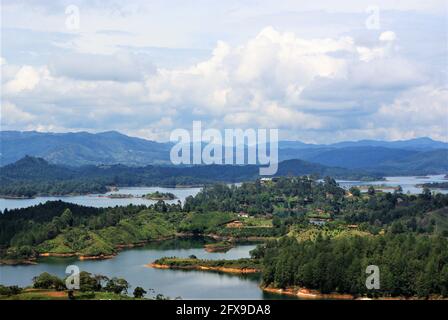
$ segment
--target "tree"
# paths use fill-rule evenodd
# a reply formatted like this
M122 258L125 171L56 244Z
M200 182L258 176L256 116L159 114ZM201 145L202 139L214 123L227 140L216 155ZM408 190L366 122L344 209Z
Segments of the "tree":
M430 200L432 196L431 191L429 188L425 187L420 195L421 198L425 200Z
M80 273L80 290L84 292L92 292L101 291L102 286L101 281L105 278L107 282L107 277L101 276L92 276L90 273L83 271L81 272Z
M47 289L54 289L58 291L64 290L65 289L65 285L63 281L59 278L46 272L45 272L41 274L40 275L33 278L33 286L34 288Z
M68 290L67 295L68 293L68 298L69 300L73 300L75 299L74 292L73 290Z
M403 194L403 190L401 185L400 184L394 192L396 194Z
M358 197L362 194L361 193L360 189L354 186L352 187L351 187L349 191L350 191L350 192L354 197Z
M392 234L396 234L403 233L404 231L404 227L402 223L398 221L395 221L392 225L390 230Z
M143 298L143 296L148 292L143 289L143 288L138 286L138 287L135 288L133 294L135 298Z
M64 227L71 226L72 226L73 222L73 215L70 209L68 207L67 210L66 208L62 214L61 213L60 219L64 226Z
M0 296L4 295L7 296L20 294L23 290L23 289L17 286L18 285L10 286L6 286L0 285Z
M124 279L115 277L109 280L104 288L104 290L108 292L112 292L116 294L119 294L126 293L130 286L128 282Z

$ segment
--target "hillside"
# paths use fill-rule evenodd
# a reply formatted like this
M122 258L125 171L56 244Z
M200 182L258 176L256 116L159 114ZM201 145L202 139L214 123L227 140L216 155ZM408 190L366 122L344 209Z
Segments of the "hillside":
M41 180L63 180L75 178L77 175L77 170L62 166L48 163L45 159L28 156L25 157L12 164L6 165L0 169L1 174L0 178L5 181L28 180L34 181Z
M424 152L420 152L400 159L384 161L366 168L370 172L374 173L374 172L386 175L407 175L411 174L418 175L422 175L448 172L448 150L444 149L436 150Z
M375 166L386 161L394 162L406 159L419 153L418 151L397 149L369 146L363 147L353 147L337 148L326 151L323 150L316 154L304 155L303 158L308 161L314 162L329 166L336 166L348 168L363 168Z
M1 161L2 165L12 163L22 158L26 155L40 157L54 164L62 164L74 166L105 164L115 164L122 163L127 165L136 166L145 164L168 163L169 157L170 144L159 143L152 141L127 136L114 131L93 134L85 132L69 133L45 133L35 132L1 131Z
M122 165L113 165L70 167L51 164L43 159L28 156L14 163L0 168L0 195L7 196L25 196L29 197L37 195L81 194L95 192L106 192L106 186L112 185L125 186L168 186L208 184L218 182L237 182L253 180L259 177L259 167L255 165L240 166L224 165L208 165L185 167L153 166L137 167L130 167ZM314 175L321 177L330 175L337 178L348 179L379 178L379 176L372 177L365 172L325 166L318 164L310 163L300 160L288 160L280 163L277 175L281 176L292 175Z
M437 149L424 151L410 150L367 146L369 147L353 147L331 148L290 149L280 150L280 160L295 159L302 159L309 162L316 163L327 166L338 167L361 170L374 174L386 176L401 175L419 175L444 173L448 171L448 149Z

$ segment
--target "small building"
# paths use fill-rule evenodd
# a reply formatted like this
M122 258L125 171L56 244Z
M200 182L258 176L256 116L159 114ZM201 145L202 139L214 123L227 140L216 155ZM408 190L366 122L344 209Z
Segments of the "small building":
M272 178L260 178L260 183L263 185L265 185L271 182L272 180Z
M249 216L249 214L245 212L242 211L238 213L237 216L243 218L248 218Z

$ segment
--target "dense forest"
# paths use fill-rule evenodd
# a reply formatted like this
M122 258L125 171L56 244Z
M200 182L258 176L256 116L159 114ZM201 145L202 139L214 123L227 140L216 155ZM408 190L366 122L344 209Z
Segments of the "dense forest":
M163 166L130 167L122 165L111 165L72 167L50 164L42 159L28 156L16 162L0 168L0 196L13 197L31 197L39 195L58 195L96 193L102 193L107 191L107 186L158 186L201 185L222 182L228 183L246 181L253 181L258 178L259 166L253 165L242 166L222 165L211 165L175 167ZM290 160L279 163L278 176L313 174L317 176L329 175L340 178L351 179L378 179L382 176L369 174L364 172L340 168L328 167L299 160Z
M314 218L331 219L345 222L349 224L359 224L361 228L375 234L385 227L397 230L423 233L436 231L448 236L448 230L436 227L448 218L446 211L438 209L448 207L448 196L438 193L434 194L428 189L424 189L420 195L411 195L403 194L400 188L393 193L387 192L376 192L372 187L366 193L362 193L358 188L351 188L348 192L339 186L334 179L328 177L320 182L309 177L291 177L289 178L276 178L264 182L260 180L253 183L244 183L240 186L215 185L206 187L194 197L188 197L184 206L185 211L206 212L210 211L233 212L246 212L251 215L268 214L273 215L275 224L282 223L297 224L305 218Z
M389 234L379 237L350 237L331 239L319 237L314 241L300 241L291 237L285 237L280 240L267 243L266 247L257 250L258 257L263 259L263 279L264 285L280 288L297 287L314 288L323 293L329 293L333 292L375 296L412 296L427 297L431 295L437 295L448 296L448 239L441 237L417 236L410 233L397 235ZM370 265L378 266L380 271L380 288L376 290L368 290L365 285L366 279L365 268Z

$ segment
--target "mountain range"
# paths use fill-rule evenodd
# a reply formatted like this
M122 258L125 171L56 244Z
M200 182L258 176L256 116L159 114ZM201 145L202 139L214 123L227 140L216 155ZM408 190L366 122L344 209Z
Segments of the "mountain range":
M150 165L171 165L169 154L173 143L161 143L129 136L113 131L93 134L85 132L67 133L46 133L31 131L26 132L12 131L0 131L0 161L2 166L13 163L27 155L42 158L52 164L58 164L67 166L104 165L121 165L139 167ZM420 138L411 140L397 141L381 141L371 140L349 141L332 144L309 144L298 141L279 141L279 161L298 159L328 167L335 167L359 170L381 175L446 173L448 169L448 143L433 140L429 138Z

